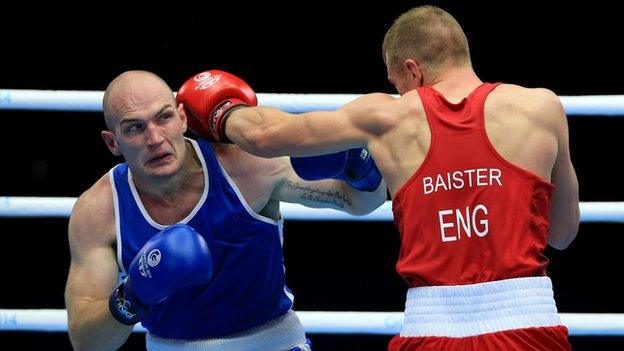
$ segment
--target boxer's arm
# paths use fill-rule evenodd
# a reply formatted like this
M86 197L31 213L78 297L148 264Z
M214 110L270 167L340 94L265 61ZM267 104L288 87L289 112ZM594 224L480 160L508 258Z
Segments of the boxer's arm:
M356 190L342 181L332 179L313 181L308 181L301 178L296 174L289 162L285 159L288 164L285 164L272 195L272 199L285 202L302 204L302 205L313 208L330 208L356 215L364 215L371 212L383 204L386 200L386 183L382 180L376 190L370 192Z
M241 108L231 112L225 127L225 135L243 149L253 154L264 157L272 157L285 155L300 156L320 155L357 147L367 147L370 142L384 133L391 125L395 100L392 96L384 94L369 94L355 100L335 111L321 111L298 114L291 114L273 108L261 107Z
M550 231L548 243L556 249L564 249L572 242L576 235L578 230L580 217L579 202L579 187L577 177L570 156L568 129L567 119L563 108L559 100L555 94L548 91L546 94L546 100L541 117L548 118L553 130L557 137L558 145L558 151L551 177L551 181L555 186L552 198Z
M95 186L80 197L73 209L68 229L71 258L70 268L65 291L65 301L68 314L68 329L70 340L75 350L109 350L119 348L129 337L132 327L117 322L110 313L108 303L110 293L117 283L118 269L115 252L113 248L115 237L112 196L108 182L108 177L103 177L107 182L98 181ZM113 218L113 223L108 223L109 218Z

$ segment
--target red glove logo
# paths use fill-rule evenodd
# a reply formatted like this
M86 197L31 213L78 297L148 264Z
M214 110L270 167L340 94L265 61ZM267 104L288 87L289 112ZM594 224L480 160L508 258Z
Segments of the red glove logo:
M210 72L203 72L198 74L194 77L194 81L198 83L197 84L194 88L194 90L203 90L208 88L212 85L216 83L221 79L222 75L218 74L213 76Z

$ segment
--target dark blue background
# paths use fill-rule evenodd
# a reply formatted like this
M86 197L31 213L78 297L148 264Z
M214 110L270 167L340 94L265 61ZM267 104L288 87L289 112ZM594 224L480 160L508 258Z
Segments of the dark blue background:
M0 24L3 35L0 89L103 90L113 77L127 69L148 69L162 76L175 89L190 75L208 68L226 69L246 79L260 93L341 93L394 92L387 81L380 47L383 36L395 17L420 2L386 2L382 5L295 3L273 6L240 4L175 8L173 3L141 9L118 4L86 3L77 8L44 8L4 11L11 21ZM434 2L451 12L462 24L469 38L474 67L483 80L510 82L530 87L548 87L560 95L623 94L623 80L621 40L623 32L617 6L594 2L558 8L544 6L544 2L467 3ZM398 233L392 223L308 222L287 222L285 226L285 255L288 281L296 296L296 310L402 311L406 287L393 269L399 247ZM117 161L106 149L98 133L105 126L99 113L16 111L0 110L2 169L0 173L0 196L78 196ZM4 282L0 291L0 308L64 308L63 293L69 259L66 235L67 219L0 218L0 230L3 250L0 261ZM566 251L547 250L560 312L624 312L619 285L623 224L582 224L577 239ZM569 117L572 158L579 177L582 201L624 201L624 187L619 169L623 120L617 117L573 116ZM390 337L354 335L312 335L316 350L383 350ZM0 333L0 345L15 342L19 350L70 349L66 333ZM571 337L575 350L624 349L624 338ZM133 335L123 350L142 349L143 335Z

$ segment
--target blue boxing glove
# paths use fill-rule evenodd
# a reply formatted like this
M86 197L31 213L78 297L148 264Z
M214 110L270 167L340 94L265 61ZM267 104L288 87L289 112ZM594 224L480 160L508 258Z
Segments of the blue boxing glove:
M302 157L291 157L291 163L296 173L302 178L308 180L316 180L332 178L342 180L354 188L363 191L374 191L380 184L382 177L367 149L363 148L356 148L348 150L330 154L316 156Z
M211 254L206 241L191 227L185 224L175 224L154 235L142 248L129 266L128 275L113 291L109 299L109 308L113 316L122 324L133 325L145 318L153 307L164 300L177 289L190 285L209 283L212 276L213 266Z

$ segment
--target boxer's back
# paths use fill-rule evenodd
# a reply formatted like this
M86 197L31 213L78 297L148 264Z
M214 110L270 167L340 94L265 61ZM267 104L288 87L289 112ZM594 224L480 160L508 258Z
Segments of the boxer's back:
M478 86L462 98L449 100L432 86L416 88L423 111L411 118L420 119L423 113L427 121L429 142L426 149L406 150L403 157L410 160L415 153L422 160L415 170L405 167L399 171L410 177L393 194L393 213L404 244L396 268L411 286L432 285L464 285L511 278L544 275L547 261L543 255L547 240L552 185L539 172L548 176L556 155L556 137L540 126L521 108L496 101L488 116L485 105L500 84L478 84ZM493 145L486 129L488 123L499 148ZM543 156L537 161L530 159L541 152L552 157ZM504 157L497 149L507 152ZM507 116L503 110L511 110ZM423 133L423 127L416 131ZM406 122L410 116L404 116Z
M484 119L487 136L495 149L505 160L546 180L550 180L553 167L558 151L557 126L562 109L556 95L545 89L529 89L513 85L501 84L489 94L485 102L484 111ZM396 100L388 113L394 114L394 127L384 134L382 142L371 146L371 150L376 151L382 159L377 161L388 165L384 176L392 195L407 182L421 165L427 156L431 140L431 131L422 101L417 91L413 90ZM464 97L469 95L471 91L459 91L439 92L451 103L459 102ZM378 147L386 149L379 153Z
M502 84L492 91L486 100L484 113L486 130L489 139L498 153L508 161L549 181L557 155L558 149L557 127L562 111L561 105L555 94L545 89L528 89L514 85Z

